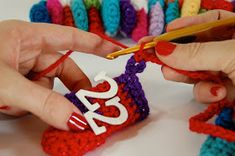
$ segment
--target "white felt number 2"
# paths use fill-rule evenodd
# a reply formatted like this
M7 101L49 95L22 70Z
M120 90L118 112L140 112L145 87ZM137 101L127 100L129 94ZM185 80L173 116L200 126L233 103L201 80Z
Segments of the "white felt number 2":
M102 133L106 132L106 127L104 126L99 127L94 120L94 119L107 123L111 125L120 125L125 122L128 118L128 113L126 108L119 102L120 98L118 96L114 96L117 94L118 90L118 86L115 80L107 76L105 72L101 72L95 77L95 81L105 80L109 83L110 87L109 91L105 92L94 92L80 89L76 94L76 95L82 103L86 106L89 111L85 113L84 112L84 117L85 117L88 123L96 135L102 134ZM113 106L117 107L120 113L119 117L108 117L95 113L96 110L100 107L99 103L97 103L91 104L87 99L87 97L103 99L111 99L105 102L105 106Z

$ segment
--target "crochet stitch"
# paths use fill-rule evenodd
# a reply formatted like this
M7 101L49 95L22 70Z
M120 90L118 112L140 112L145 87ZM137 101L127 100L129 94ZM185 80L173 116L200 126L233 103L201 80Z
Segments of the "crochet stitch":
M150 16L149 33L149 35L156 36L158 36L163 32L164 28L164 13L162 8L159 2L157 2L151 9Z
M33 5L30 11L30 20L33 22L51 23L52 21L46 6L46 1L41 1L38 3Z
M47 7L53 23L58 24L63 24L63 8L59 0L47 0Z
M120 19L120 6L119 1L115 0L102 0L102 4L101 9L102 18L105 30L105 33L109 36L115 36L117 33L119 29Z
M168 24L172 21L178 18L180 15L179 5L178 0L174 0L174 1L168 3L168 4L165 14L165 18L166 24Z
M82 0L73 0L71 4L71 9L74 19L76 27L82 30L87 31L88 31L88 17L86 9L84 4Z
M201 0L184 0L184 1L181 11L181 17L190 16L192 16L197 15L200 9L201 4Z
M120 31L124 36L128 36L128 38L131 34L136 25L137 21L137 16L136 11L132 5L131 6L130 0L120 0L121 19L121 27Z
M200 152L200 156L217 156L219 152L219 155L221 156L233 156L235 153L235 143L233 142L231 143L216 137L209 136L202 146ZM231 108L224 108L223 110L218 116L216 120L216 125L221 126L228 129L235 130L233 119L233 109Z

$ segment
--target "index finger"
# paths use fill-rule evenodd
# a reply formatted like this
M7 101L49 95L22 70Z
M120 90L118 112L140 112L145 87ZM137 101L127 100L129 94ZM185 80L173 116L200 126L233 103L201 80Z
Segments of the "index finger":
M22 33L21 34L22 43L28 44L26 43L33 44L30 46L41 48L41 50L46 51L56 51L69 50L78 51L86 53L89 53L101 56L105 56L110 53L121 49L117 46L103 39L97 35L95 34L83 31L76 28L65 26L56 25L50 24L35 23L19 22L22 24L19 24ZM28 41L30 40L31 42Z

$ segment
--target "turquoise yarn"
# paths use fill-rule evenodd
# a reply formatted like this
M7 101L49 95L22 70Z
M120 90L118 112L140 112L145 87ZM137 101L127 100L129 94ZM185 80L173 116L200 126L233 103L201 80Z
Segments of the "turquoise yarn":
M83 0L72 0L71 5L71 9L74 19L76 27L82 30L87 31L88 31L88 17L87 13Z
M165 6L165 1L163 0L148 0L148 6L149 10L148 8L149 12L153 6L154 6L158 1L163 9Z
M30 11L30 17L29 17L31 22L35 22L48 23L52 23L51 18L47 9L46 2L47 1L41 1L38 3L33 5Z
M200 151L200 156L235 156L235 143L228 142L225 140L218 138L210 136L209 136L203 144ZM233 109L229 108L224 108L223 110L218 116L216 120L216 125L218 125L231 130L234 130L234 123L232 119L233 119Z
M165 13L165 20L166 24L168 24L172 21L176 19L180 16L179 4L178 0L174 0L173 2L169 2Z
M106 34L109 36L115 36L117 33L119 29L120 21L120 5L118 0L103 0L102 2L101 9L101 13L104 26Z

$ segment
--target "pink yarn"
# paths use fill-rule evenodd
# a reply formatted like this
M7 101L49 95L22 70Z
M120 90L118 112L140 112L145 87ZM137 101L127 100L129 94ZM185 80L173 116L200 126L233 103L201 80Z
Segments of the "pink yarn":
M47 0L47 7L53 23L55 24L59 24L62 25L63 23L63 7L59 0Z
M137 11L137 25L135 29L133 30L132 35L132 39L137 42L138 41L145 36L149 35L148 34L148 16L144 8L140 9L142 10Z

